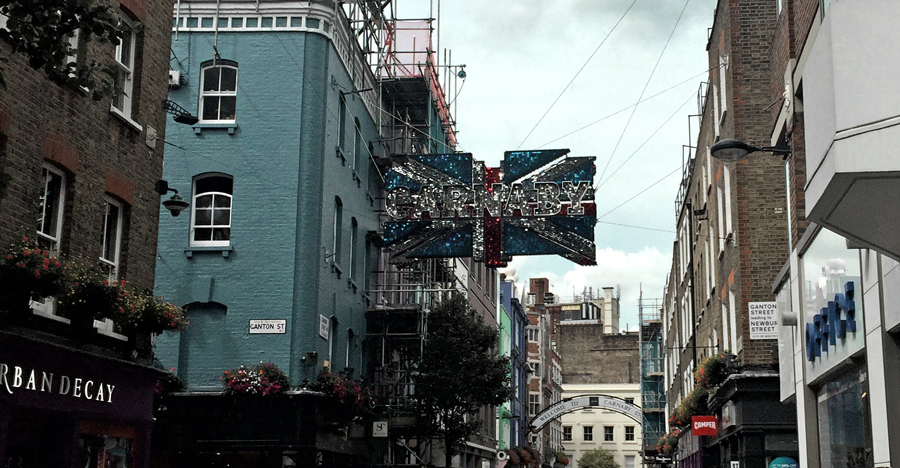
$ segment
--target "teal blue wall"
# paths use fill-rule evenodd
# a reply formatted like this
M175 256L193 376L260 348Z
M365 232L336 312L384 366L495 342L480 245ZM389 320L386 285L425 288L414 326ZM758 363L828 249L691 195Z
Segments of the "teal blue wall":
M328 342L318 336L319 315L336 319L333 368L343 370L350 328L358 337L350 345L350 364L360 376L362 338L365 332L365 278L359 272L366 261L357 259L358 273L351 279L344 264L341 276L326 257L332 253L334 198L339 195L343 203L343 258L348 258L351 218L356 218L359 225L355 256L363 256L366 232L377 230L375 197L380 195L379 179L366 150L356 181L351 168L336 157L339 91L352 89L349 77L329 40L320 34L300 32L257 32L249 33L219 33L217 47L221 58L238 62L236 129L232 135L224 128L202 128L198 135L191 126L173 123L167 127L164 179L190 202L193 176L208 172L222 172L234 178L230 250L200 250L189 247L190 210L175 218L162 209L155 292L187 307L191 325L185 334L165 334L156 341L156 354L166 369L174 366L193 391L221 389L219 376L227 369L269 360L288 372L294 384L314 379L328 355ZM171 68L186 75L188 83L170 92L170 99L197 115L200 63L213 58L213 33L181 32L173 39ZM378 139L376 126L359 98L347 95L347 151L352 161L354 116L360 120L365 148ZM248 326L250 319L286 319L286 335L249 335ZM312 351L318 352L318 360L302 362L301 357Z

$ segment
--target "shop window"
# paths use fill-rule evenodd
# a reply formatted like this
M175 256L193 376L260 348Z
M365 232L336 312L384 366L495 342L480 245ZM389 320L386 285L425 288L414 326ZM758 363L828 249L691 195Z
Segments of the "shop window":
M101 436L86 434L80 434L78 448L79 453L76 466L80 468L130 468L135 466L134 451L134 439L123 437Z
M218 174L198 176L194 181L194 191L192 207L191 236L191 246L230 246L230 239L233 179L229 176Z
M817 398L818 433L820 452L820 464L821 468L866 467L873 467L873 446L867 375L866 370L858 369L826 384L818 391Z
M234 122L236 117L236 85L238 70L238 64L232 61L219 59L203 63L201 71L200 114L201 120L206 123L213 123L222 122L227 123Z

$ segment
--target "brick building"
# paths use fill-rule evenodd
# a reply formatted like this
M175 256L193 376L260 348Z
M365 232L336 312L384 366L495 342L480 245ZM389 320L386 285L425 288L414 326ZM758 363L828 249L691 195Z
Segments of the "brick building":
M6 246L24 237L37 240L44 250L68 259L78 258L104 265L110 280L126 280L139 289L153 289L160 197L153 188L162 173L165 113L161 104L168 92L171 2L162 0L109 0L111 11L132 28L118 46L86 39L83 32L68 39L77 63L95 62L116 66L119 85L111 96L94 101L89 90L55 84L43 72L29 68L27 59L0 40L0 55L10 60L2 66L6 87L0 89L0 169L10 181L0 199L0 245ZM0 396L0 465L24 467L45 466L71 467L97 466L102 457L111 462L130 460L131 466L148 467L153 386L160 373L149 367L150 355L134 352L138 342L148 340L150 336L117 334L110 320L78 320L61 316L55 299L30 298L21 310L11 303L0 304Z
M709 411L722 421L717 436L704 436L698 440L689 430L683 432L676 457L684 466L722 465L739 459L745 467L764 467L777 456L796 456L794 408L779 402L775 335L751 332L750 309L753 303L771 301L771 283L789 253L785 169L779 158L756 158L736 163L714 160L709 149L721 139L735 139L759 146L769 146L772 127L772 84L770 51L779 16L778 5L772 1L721 0L717 6L708 45L710 76L701 86L699 134L684 168L682 182L676 200L677 238L673 248L673 262L666 287L662 321L666 343L666 398L669 414L695 388L694 371L704 360L716 355L734 356L729 378L709 397Z

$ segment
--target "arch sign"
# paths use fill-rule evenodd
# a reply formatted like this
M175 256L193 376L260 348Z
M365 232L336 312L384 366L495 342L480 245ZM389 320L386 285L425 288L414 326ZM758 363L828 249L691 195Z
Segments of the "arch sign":
M614 411L627 416L633 419L639 423L643 424L643 413L640 407L629 403L620 398L604 395L582 395L561 401L549 407L537 415L530 423L530 430L533 432L539 432L546 424L560 416L577 410L591 408L600 408Z

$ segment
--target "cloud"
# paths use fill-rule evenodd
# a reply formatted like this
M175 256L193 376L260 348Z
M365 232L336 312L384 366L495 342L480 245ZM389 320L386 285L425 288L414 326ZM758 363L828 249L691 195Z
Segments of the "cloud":
M571 300L574 294L582 294L586 288L592 287L595 295L602 294L602 287L619 287L620 297L620 329L630 328L638 324L638 302L643 288L643 299L661 298L667 274L671 265L671 255L662 253L656 247L647 247L638 252L627 252L610 248L597 250L597 266L578 266L560 275L557 268L540 268L541 264L547 263L546 257L517 257L511 264L520 273L519 290L527 292L529 278L549 278L552 291L566 301Z

